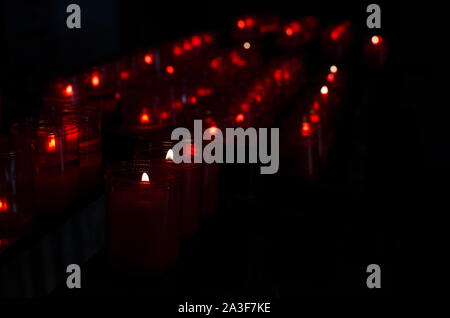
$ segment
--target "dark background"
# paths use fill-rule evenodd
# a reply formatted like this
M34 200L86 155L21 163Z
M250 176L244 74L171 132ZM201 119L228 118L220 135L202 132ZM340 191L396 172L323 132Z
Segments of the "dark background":
M364 233L364 226L388 228L397 234L396 239L388 241L393 249L396 242L402 247L397 266L404 277L401 283L416 285L420 279L418 275L408 276L411 264L434 263L434 258L430 252L437 243L427 244L447 195L450 157L448 146L449 127L447 117L441 106L448 105L447 89L440 75L449 73L442 42L447 42L444 11L440 2L421 4L406 2L392 4L376 1L382 7L382 29L380 33L390 41L389 83L384 84L383 98L374 97L370 104L367 123L369 155L367 170L367 191L359 205L360 209L368 212L365 217L357 221ZM37 112L40 106L40 93L46 81L58 74L70 73L97 62L149 45L154 45L197 31L208 30L228 32L234 16L247 13L270 12L292 17L308 14L319 16L324 23L346 19L353 21L361 34L372 34L365 26L365 7L372 2L358 1L351 2L325 1L289 1L283 0L255 3L240 1L177 2L171 1L56 1L7 0L0 3L0 76L2 103L2 128L11 120ZM66 26L66 8L71 2L81 5L82 28L69 30Z

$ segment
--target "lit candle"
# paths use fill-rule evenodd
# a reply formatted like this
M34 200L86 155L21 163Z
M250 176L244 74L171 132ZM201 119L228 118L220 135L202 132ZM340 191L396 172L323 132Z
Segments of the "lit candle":
M183 177L183 186L181 216L181 226L180 233L182 238L189 238L195 235L198 231L201 212L202 188L203 179L202 178L202 165L197 163L185 163L175 164L173 161L173 151L171 148L174 142L164 142L151 145L145 145L134 150L136 159L146 159L157 163L163 161L161 168L171 174L181 174ZM192 146L189 154L184 154L192 157L196 156L195 150Z
M13 236L20 232L25 230L26 226L32 221L32 195L31 188L29 187L31 175L29 170L22 169L25 162L22 161L20 150L15 150L11 143L10 139L0 135L0 239Z
M37 131L37 138L34 144L33 161L33 171L35 191L35 197L38 213L45 214L63 212L78 198L79 190L80 164L79 149L79 127L77 123L67 123L60 125L52 125L45 121L41 121Z
M179 220L181 196L181 188L180 179L162 169L160 163L138 160L127 162L121 162L110 167L107 174L107 202L108 234L108 252L110 261L113 266L132 273L147 274L162 270L174 264L178 258L179 250Z

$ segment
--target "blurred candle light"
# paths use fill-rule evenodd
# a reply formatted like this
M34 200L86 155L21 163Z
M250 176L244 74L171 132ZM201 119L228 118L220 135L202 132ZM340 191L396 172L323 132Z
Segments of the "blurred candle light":
M174 67L170 65L166 67L166 70L167 74L171 74L170 75L174 74L175 69L174 68Z
M244 20L240 19L239 21L238 19L237 25L239 29L244 29L246 25Z
M147 64L152 64L153 62L153 58L152 54L146 54L144 58L144 62Z
M320 92L321 94L325 96L326 94L327 96L329 91L327 86L325 85L321 87Z
M141 180L141 182L145 183L149 183L150 181L149 176L145 171L142 175Z
M248 42L244 42L243 46L245 50L246 49L247 50L251 48L251 46L250 42L246 41Z
M372 36L371 41L373 45L377 45L381 44L382 40L382 37L377 35L373 35L375 36Z
M235 121L238 123L243 122L245 120L245 116L241 113L240 113L235 117Z
M98 87L100 84L100 78L98 74L93 74L93 76L91 78L91 85L94 87Z
M337 73L338 69L336 65L332 65L330 68L330 72L334 74Z

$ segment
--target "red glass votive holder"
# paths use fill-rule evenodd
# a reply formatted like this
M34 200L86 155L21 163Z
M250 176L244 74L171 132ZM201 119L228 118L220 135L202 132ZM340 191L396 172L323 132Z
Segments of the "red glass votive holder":
M181 238L191 238L196 234L199 228L202 204L202 193L203 175L202 164L193 162L193 157L199 155L195 150L192 144L190 144L190 154L182 154L192 157L191 163L181 163L177 164L173 162L173 152L171 153L172 148L174 144L172 141L166 141L164 142L160 142L138 146L135 152L135 157L138 159L164 159L165 165L172 168L177 167L181 167L183 174L183 186L181 216L181 223L180 234Z
M79 126L79 132L80 170L80 189L83 197L99 191L103 179L102 162L102 150L101 117L100 108L92 103L88 104L85 97L81 95L78 83L76 77L69 80L64 80L60 79L51 85L43 98L44 108L55 121L59 123L67 123L69 126L73 120L76 120Z
M74 121L70 123L53 124L46 120L41 120L37 128L36 140L33 146L33 169L36 205L38 213L42 215L53 214L58 212L62 212L78 199L79 191L80 164L79 149L79 128L78 123Z
M106 189L107 203L108 254L112 266L125 271L136 274L151 274L162 270L172 265L177 261L179 253L179 241L181 190L181 176L172 170L161 168L163 163L155 161L136 160L117 163L109 167L106 175L107 185Z
M31 169L25 169L24 165L25 161L21 157L21 153L13 148L12 144L10 139L4 136L0 136L0 238L12 237L21 232L25 231L32 220L33 216L33 204L32 181Z

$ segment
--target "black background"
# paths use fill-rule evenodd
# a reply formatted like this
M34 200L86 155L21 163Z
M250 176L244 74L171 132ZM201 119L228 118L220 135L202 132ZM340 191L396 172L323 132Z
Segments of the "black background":
M314 225L326 218L324 226L328 235L318 238L318 246L326 250L327 242L335 238L335 220L339 224L350 224L351 228L345 251L349 253L346 271L361 270L361 277L365 276L363 264L371 263L375 252L361 252L378 239L372 233L382 233L382 259L387 265L387 287L376 296L387 297L419 294L421 282L434 281L430 277L440 273L433 264L437 261L433 253L440 240L431 238L442 231L437 231L438 217L448 210L445 201L447 195L450 157L448 148L449 124L442 106L448 106L448 91L440 75L448 76L448 65L443 50L446 40L445 11L440 2L416 4L412 2L389 4L378 2L382 9L382 35L389 39L391 46L390 64L382 76L374 74L372 78L377 94L369 103L365 129L368 154L365 164L363 190L349 209L347 199L336 206L321 206L327 211L324 216L313 220ZM288 17L295 17L305 13L319 16L324 23L346 19L353 21L361 34L372 34L365 26L365 8L371 2L303 1L278 1L255 3L240 1L183 2L161 1L76 1L82 8L82 30L68 30L65 24L67 5L73 1L7 1L2 1L0 14L1 30L0 36L1 90L3 101L3 128L10 120L39 111L39 96L45 82L57 74L74 72L85 66L149 45L155 45L196 31L207 30L227 32L234 16L247 13L272 12ZM343 296L373 296L360 286L354 287L351 282L347 289L327 290L326 295ZM312 253L319 258L317 272L337 271L335 267L328 267L319 253ZM339 194L333 193L327 198L343 199ZM307 287L314 287L314 281L306 279ZM372 74L362 74L369 80ZM295 275L286 279L296 280ZM288 192L280 195L296 195Z

